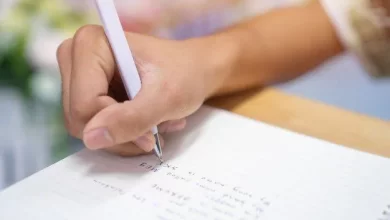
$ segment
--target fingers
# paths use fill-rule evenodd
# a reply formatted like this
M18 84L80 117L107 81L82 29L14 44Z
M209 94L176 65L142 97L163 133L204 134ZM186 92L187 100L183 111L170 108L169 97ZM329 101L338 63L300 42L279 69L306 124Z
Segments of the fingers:
M148 154L152 153L141 149L144 149L135 143L131 142L123 144L119 145L118 145L104 149L106 151L110 153L124 157L130 157ZM160 142L162 147L166 146L165 145L164 139L160 136ZM151 137L149 138L153 139L149 144L150 145L154 145L154 140L155 139Z
M150 152L146 152L133 143L131 142L128 143L119 145L117 145L109 148L105 148L104 150L112 154L118 155L124 157L130 157L142 155L147 154L151 153Z
M107 95L109 84L115 73L115 62L109 45L106 39L103 29L99 26L89 25L78 30L73 40L72 61L72 76L70 84L69 101L69 112L76 135L81 137L86 123L98 112L102 109L117 102Z
M133 100L122 103L115 104L108 107L97 113L85 127L83 139L86 146L92 149L97 149L104 148L133 141L135 141L144 134L150 131L151 128L161 123L167 111L164 101L160 97L158 93L148 89L146 93L142 91L147 88L145 85ZM150 146L144 149L146 151L151 151L154 146Z
M59 47L57 51L57 62L58 60L61 75L62 85L62 101L65 121L65 125L73 136L73 132L70 125L71 124L70 115L70 94L69 96L70 90L71 73L72 67L72 60L71 56L72 46L72 39L68 39L63 42Z
M174 120L163 122L163 123L159 125L158 129L160 133L167 133L176 132L181 130L185 128L186 124L186 119L177 119L179 120Z
M154 111L143 111L146 109L151 109L150 102L161 106L165 106L161 101L159 105L157 99L158 99L156 90L148 91L147 95L141 95L133 101L123 104L119 104L107 94L110 82L113 78L116 70L115 63L109 44L101 27L95 26L85 26L78 31L73 39L65 41L58 49L58 60L61 72L63 96L64 111L67 123L67 127L73 136L83 138L87 146L92 149L96 149L104 147L112 147L116 145L121 145L132 141L145 152L149 152L153 149L155 141L152 133L147 133L154 124L159 124L162 108L152 108ZM94 116L95 119L89 123L88 135L84 138L83 131L86 124Z
M60 69L62 81L62 94L63 104L66 126L71 135L80 138L85 125L92 116L102 109L117 102L107 95L109 83L115 71L115 64L103 30L99 27L90 25L82 28L78 31L73 39L68 39L61 44L57 51L57 57Z
M103 29L98 26L89 25L79 29L73 39L65 41L58 50L58 57L62 80L64 112L67 119L68 129L73 136L82 138L86 146L91 149L109 148L114 151L123 148L119 146L129 145L129 143L140 148L142 152L149 152L153 150L155 142L151 129L162 122L174 118L171 113L176 109L187 109L179 83L166 83L167 79L160 77L159 69L147 62L154 59L142 56L143 52L139 52L137 66L140 72L143 84L141 90L134 99L123 103L119 103L108 95L110 83L113 79L116 71L115 60ZM160 126L163 132L171 132L183 129L186 123L184 119L167 123ZM125 149L128 154L139 154L140 150ZM142 40L137 41L135 37L136 45L144 44ZM140 47L134 51L145 51L145 48Z

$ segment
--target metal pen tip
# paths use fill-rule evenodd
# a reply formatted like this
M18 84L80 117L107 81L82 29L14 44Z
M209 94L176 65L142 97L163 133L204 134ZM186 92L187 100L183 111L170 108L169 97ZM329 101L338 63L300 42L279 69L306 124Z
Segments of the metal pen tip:
M154 151L156 155L159 159L162 165L163 161L164 162L162 158L162 151L160 142L159 135L157 134L154 135L156 142Z

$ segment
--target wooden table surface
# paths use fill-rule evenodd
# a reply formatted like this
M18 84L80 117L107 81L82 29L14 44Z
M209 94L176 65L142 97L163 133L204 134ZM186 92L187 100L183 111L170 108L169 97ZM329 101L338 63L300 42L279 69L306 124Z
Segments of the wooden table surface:
M355 113L318 102L286 94L274 89L266 89L264 90L253 90L225 97L221 97L210 100L206 103L211 106L224 109L269 124L314 137L348 147L390 158L390 122Z

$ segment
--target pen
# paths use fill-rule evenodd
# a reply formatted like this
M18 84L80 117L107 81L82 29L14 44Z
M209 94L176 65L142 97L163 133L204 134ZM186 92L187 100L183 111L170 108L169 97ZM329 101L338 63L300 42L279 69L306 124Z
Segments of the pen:
M106 35L110 44L115 57L124 86L128 95L130 99L134 99L137 94L141 88L141 82L140 77L133 58L130 48L128 44L113 0L96 0L96 3L100 17L101 21L103 24ZM162 151L160 141L159 139L157 126L153 126L152 130L155 140L154 152L159 159L161 163L163 162L162 157Z

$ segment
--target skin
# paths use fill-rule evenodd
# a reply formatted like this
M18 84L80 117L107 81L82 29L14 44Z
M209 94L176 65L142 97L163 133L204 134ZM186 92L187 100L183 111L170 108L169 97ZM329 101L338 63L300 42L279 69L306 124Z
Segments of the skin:
M160 133L173 132L183 129L186 123L185 118L193 113L209 98L236 92L255 87L262 87L278 82L291 80L344 51L327 16L320 4L316 2L308 5L275 10L223 30L208 36L179 41L161 39L136 33L126 32L126 36L135 58L142 82L142 89L134 99L128 102L114 60L113 55L101 26L88 25L80 28L72 38L62 42L57 54L62 79L63 105L67 128L71 135L83 140L87 148L94 150L101 149L123 156L133 156L152 152L154 140L150 130L152 126L159 125Z

